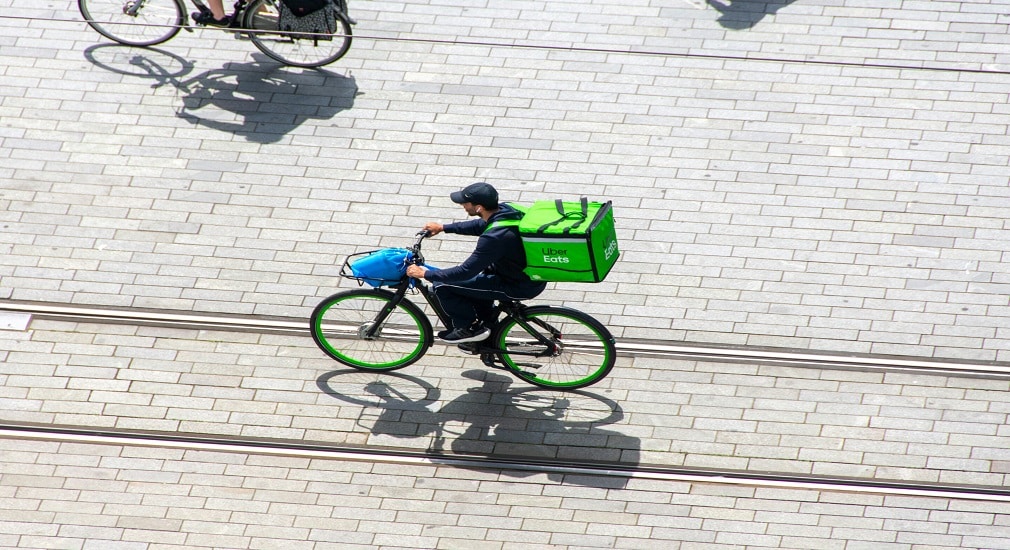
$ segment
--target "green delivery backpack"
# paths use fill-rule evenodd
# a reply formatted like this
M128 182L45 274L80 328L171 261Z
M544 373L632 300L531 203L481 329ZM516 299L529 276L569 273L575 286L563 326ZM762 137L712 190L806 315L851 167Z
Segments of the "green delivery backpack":
M550 200L536 201L532 206L525 208L509 203L514 208L524 213L520 220L505 220L492 223L484 231L490 230L494 227L517 226L526 252L527 267L524 271L533 281L556 282L601 282L611 270L619 255L611 202L590 202L584 197L578 202L567 202L560 200Z

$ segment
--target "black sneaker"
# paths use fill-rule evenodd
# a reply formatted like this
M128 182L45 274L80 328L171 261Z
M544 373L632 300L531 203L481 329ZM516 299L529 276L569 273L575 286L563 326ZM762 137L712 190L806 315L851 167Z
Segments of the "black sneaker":
M232 21L231 17L226 16L221 19L216 19L210 11L199 11L191 14L192 19L196 24L208 26L224 27L228 27L231 25Z
M492 320L479 320L478 323L482 326L486 328L490 331L494 331L498 324L497 318Z
M471 342L476 342L484 340L489 336L490 331L483 327L476 327L472 329L468 328L457 328L448 333L443 336L440 335L440 339L445 342L457 344Z

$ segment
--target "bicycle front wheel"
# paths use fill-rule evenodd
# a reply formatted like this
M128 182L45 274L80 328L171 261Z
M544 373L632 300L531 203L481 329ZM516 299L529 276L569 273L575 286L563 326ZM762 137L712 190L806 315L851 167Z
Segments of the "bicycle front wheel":
M321 350L334 359L344 364L358 369L380 371L398 369L411 364L421 358L433 342L433 328L423 312L414 304L404 299L397 304L373 335L368 334L381 310L395 299L395 294L385 290L362 290L344 291L330 296L317 305L312 314L310 322L312 337Z
M149 46L165 42L175 36L183 26L184 7L179 0L78 0L79 9L89 26L104 36L118 43L135 46Z
M514 318L505 319L493 338L493 345L502 351L498 353L499 360L518 377L532 384L546 388L567 390L589 386L604 378L612 369L616 360L616 349L613 336L602 324L587 314L573 309L554 306L531 306L524 311L529 330ZM531 329L551 341L551 345L544 344L531 334Z
M250 30L249 36L254 45L265 54L278 61L287 65L302 67L317 67L332 63L346 54L351 44L351 24L343 13L335 10L335 32L329 36L308 35L302 38L297 34L280 32L279 22L280 14L278 4L279 0L253 0L245 10L244 27Z

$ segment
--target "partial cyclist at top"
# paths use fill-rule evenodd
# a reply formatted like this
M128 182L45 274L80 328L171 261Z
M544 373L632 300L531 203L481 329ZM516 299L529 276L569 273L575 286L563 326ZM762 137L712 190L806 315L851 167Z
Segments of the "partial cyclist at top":
M270 57L286 65L301 67L317 67L331 63L344 56L350 50L352 21L348 15L346 0L236 0L232 14L225 13L223 0L209 0L210 7L199 0L189 0L198 11L188 14L183 0L78 0L79 8L88 25L107 38L125 45L146 47L164 43L184 29L191 33L190 16L196 24L236 31Z

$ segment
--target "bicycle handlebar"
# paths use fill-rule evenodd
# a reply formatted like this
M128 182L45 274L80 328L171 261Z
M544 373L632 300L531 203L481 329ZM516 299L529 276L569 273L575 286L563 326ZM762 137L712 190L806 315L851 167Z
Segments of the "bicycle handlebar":
M424 265L424 259L421 250L421 244L424 239L432 236L431 232L425 229L423 229L415 234L416 238L414 244L409 248L413 254L413 263L417 265Z
M415 234L416 239L411 249L416 252L419 252L421 247L421 242L426 238L430 237L431 233L427 230L421 230Z

